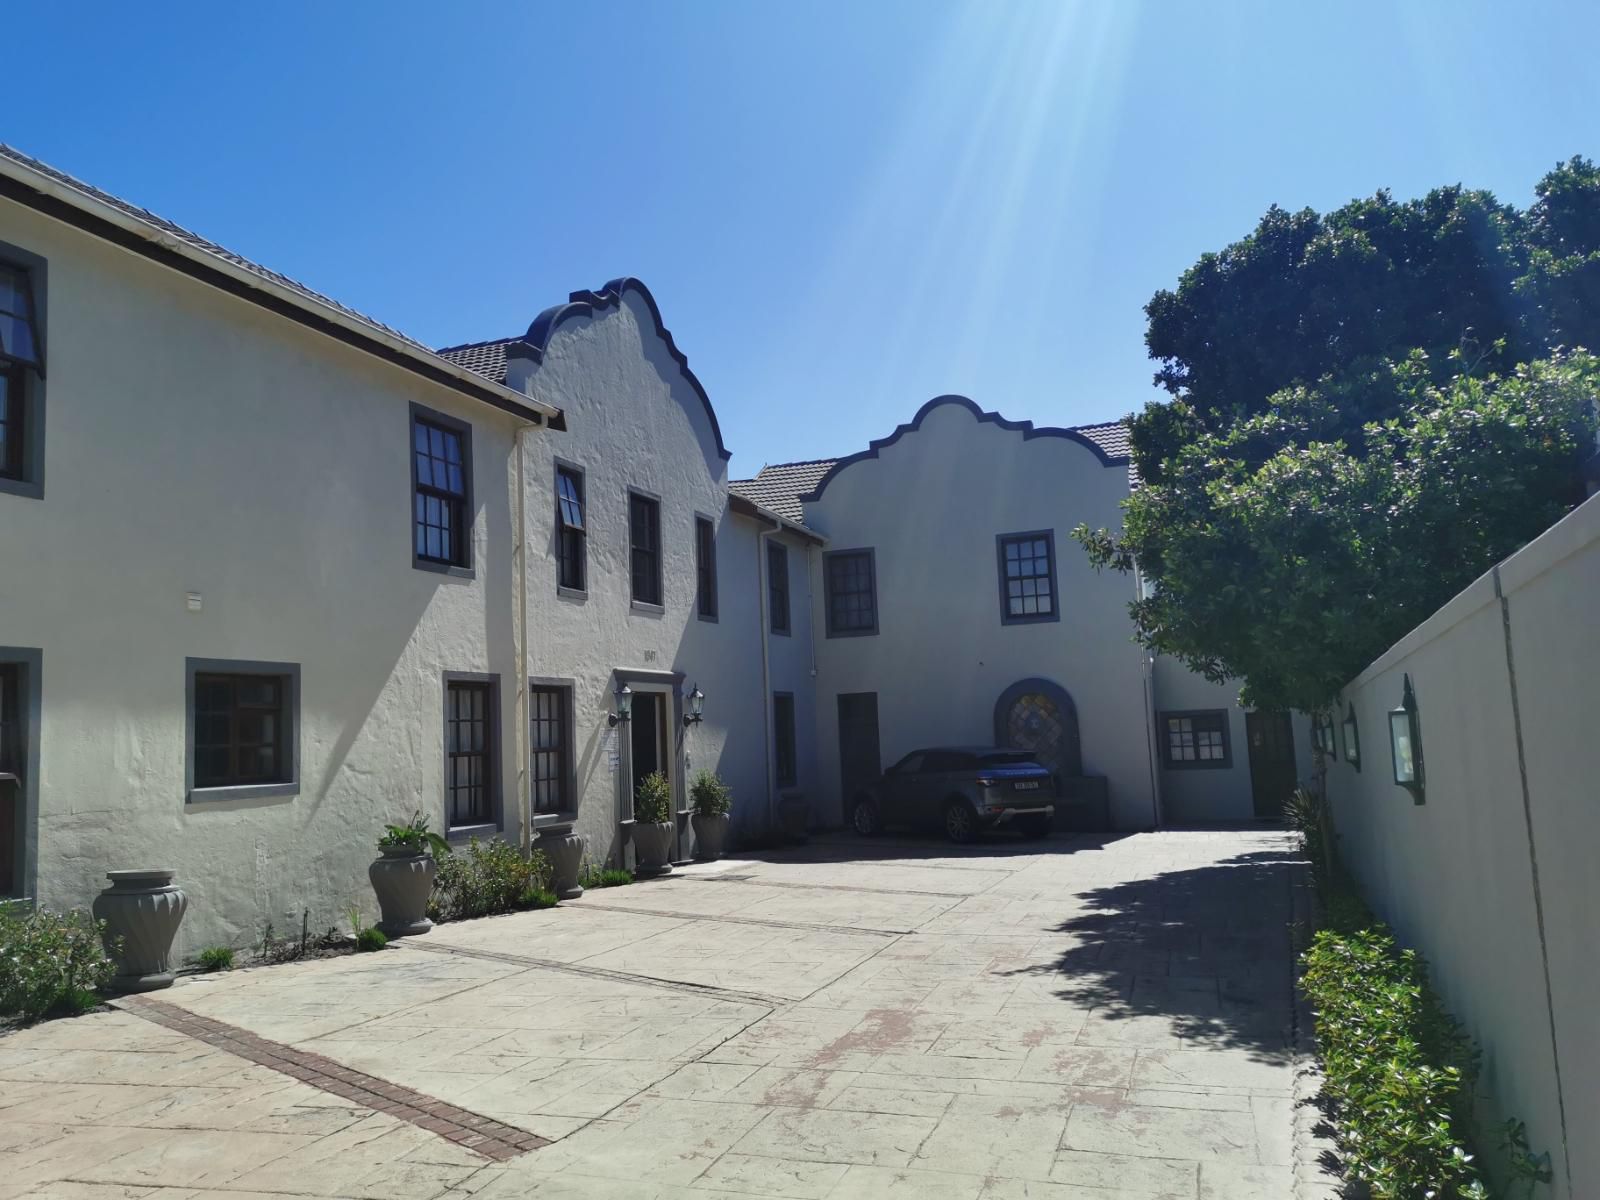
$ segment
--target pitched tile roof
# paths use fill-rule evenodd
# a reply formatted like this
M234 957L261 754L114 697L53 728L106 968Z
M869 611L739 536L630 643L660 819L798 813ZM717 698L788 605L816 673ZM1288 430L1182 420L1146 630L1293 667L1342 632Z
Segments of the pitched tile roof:
M497 383L503 383L506 375L506 346L523 339L511 337L444 348L436 351L439 356L484 376Z
M803 524L804 518L800 497L812 491L836 460L813 460L801 462L767 465L752 479L730 481L729 490L793 522Z

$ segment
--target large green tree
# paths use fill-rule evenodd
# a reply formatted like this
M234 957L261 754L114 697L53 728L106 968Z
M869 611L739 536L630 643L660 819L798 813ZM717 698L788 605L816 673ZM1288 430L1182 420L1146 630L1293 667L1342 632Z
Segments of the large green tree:
M1600 170L1576 157L1544 177L1527 211L1501 204L1487 193L1450 186L1402 203L1383 193L1325 215L1272 209L1247 238L1201 260L1147 305L1149 351L1159 364L1156 380L1172 394L1129 420L1141 485L1126 504L1122 530L1077 531L1096 565L1139 570L1150 586L1132 608L1139 641L1217 679L1240 679L1248 702L1310 710L1321 707L1369 660L1479 573L1541 531L1583 497L1578 464L1592 444L1593 400L1600 388L1596 359L1562 348L1600 344Z

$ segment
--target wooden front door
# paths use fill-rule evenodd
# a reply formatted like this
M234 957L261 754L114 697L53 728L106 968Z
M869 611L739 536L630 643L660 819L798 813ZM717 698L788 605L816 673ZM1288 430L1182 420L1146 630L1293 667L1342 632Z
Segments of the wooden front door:
M857 794L875 783L881 774L877 698L876 692L838 694L837 701L842 813L848 819L852 803Z
M1279 710L1260 710L1245 713L1254 814L1259 819L1281 819L1284 804L1298 784L1292 729L1289 713Z

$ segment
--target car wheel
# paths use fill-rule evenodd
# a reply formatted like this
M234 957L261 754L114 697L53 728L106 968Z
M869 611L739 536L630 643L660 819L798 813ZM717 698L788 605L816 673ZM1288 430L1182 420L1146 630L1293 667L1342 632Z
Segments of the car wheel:
M858 835L865 837L876 836L882 829L881 817L876 802L866 797L855 802L852 814L852 824Z
M976 819L971 809L964 801L952 800L946 806L944 814L946 834L950 841L959 844L969 843L975 838L977 831Z
M1031 840L1043 838L1050 832L1052 824L1051 818L1043 815L1030 815L1019 819L1018 824L1019 831L1023 837Z

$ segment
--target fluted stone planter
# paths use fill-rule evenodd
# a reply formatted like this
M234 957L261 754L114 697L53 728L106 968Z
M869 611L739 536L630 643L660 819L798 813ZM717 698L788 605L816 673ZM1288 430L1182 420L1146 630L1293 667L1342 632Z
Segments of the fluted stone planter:
M584 847L584 839L569 828L545 829L539 833L535 847L544 853L551 866L553 890L560 900L581 898L584 890L578 881Z
M403 847L380 848L380 857L369 866L369 876L382 914L377 928L389 938L426 933L434 924L426 915L437 866L431 855Z
M671 822L653 823L637 822L633 827L633 840L636 852L636 877L649 878L671 873L670 850L674 828Z
M93 915L107 924L106 943L118 961L118 972L110 987L121 992L141 992L170 987L175 978L171 963L171 947L187 906L187 897L173 882L175 871L168 869L107 871L111 885L93 901Z
M726 814L704 814L696 812L691 816L691 823L695 834L696 858L705 861L714 861L722 856L730 817Z

